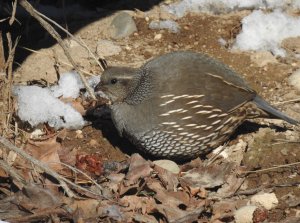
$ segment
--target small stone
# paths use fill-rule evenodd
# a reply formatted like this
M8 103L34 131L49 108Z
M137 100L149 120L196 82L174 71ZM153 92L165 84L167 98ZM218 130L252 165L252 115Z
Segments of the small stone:
M172 20L165 20L161 21L153 21L149 24L149 28L152 29L167 29L169 32L174 33L178 33L180 31L180 27L177 22L176 22Z
M249 206L244 206L240 208L236 211L234 215L235 221L237 223L253 223L253 217L255 210L259 207L252 205L247 205Z
M174 162L170 160L155 160L157 161L153 161L153 165L154 164L171 172L175 174L179 174L180 170L179 166Z
M111 41L107 40L99 40L97 44L96 51L99 56L107 57L108 56L118 55L122 50L122 48L118 45L117 45Z
M111 33L111 37L114 39L121 39L129 36L135 32L137 32L137 28L135 22L129 14L125 12L121 12L117 14L111 23L112 30Z
M160 32L158 35L157 33L154 37L154 40L160 40L162 38L162 34Z
M270 210L276 207L278 204L279 203L277 198L275 194L276 193L262 193L264 194L259 194L252 196L250 200L252 204L257 204L263 207L268 210Z
M128 52L129 51L132 49L131 47L127 45L125 48Z
M149 18L149 17L145 17L145 19L148 23L150 19Z
M83 134L81 130L76 130L76 133L75 138L81 139L84 138Z

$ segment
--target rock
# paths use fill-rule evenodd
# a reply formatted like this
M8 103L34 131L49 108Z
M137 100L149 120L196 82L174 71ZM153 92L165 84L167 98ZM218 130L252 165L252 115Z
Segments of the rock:
M275 57L276 56L273 56L270 52L266 51L258 51L260 52L256 52L252 54L250 58L252 59L250 60L258 66L261 67L265 66L269 63L277 63L277 61Z
M291 75L290 76L288 79L288 83L293 86L296 90L300 91L300 69L297 70Z
M82 130L76 130L76 133L75 138L82 139L84 138Z
M174 162L170 160L155 160L157 161L153 161L153 165L154 164L171 172L175 174L179 174L180 170L179 166Z
M174 33L178 33L180 31L180 27L177 22L176 22L172 20L165 20L161 21L153 21L149 24L149 28L152 29L167 29L169 32Z
M271 209L276 207L278 204L279 203L277 198L275 194L276 193L262 193L264 194L259 194L252 196L250 200L252 204L257 204L263 207L268 210L272 210Z
M234 215L236 223L253 223L253 217L255 210L259 207L252 205L248 205L250 206L244 206L240 208L236 211Z
M122 48L118 45L117 45L111 41L107 40L99 40L96 47L96 51L99 56L107 57L109 56L118 55L122 50Z
M129 14L125 12L119 12L112 21L111 24L111 29L112 27L111 33L111 37L114 39L122 39L122 38L130 36L133 33L137 31L137 28L135 22Z
M154 40L160 40L162 38L162 34L160 32L158 35L157 33L154 37Z

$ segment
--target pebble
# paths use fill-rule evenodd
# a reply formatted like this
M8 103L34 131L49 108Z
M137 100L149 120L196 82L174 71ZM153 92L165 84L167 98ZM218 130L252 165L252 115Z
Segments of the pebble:
M151 21L149 25L149 28L152 29L167 29L169 32L174 33L178 33L180 31L180 27L177 22L176 22L172 20L165 20L161 21Z
M180 170L179 166L174 162L170 160L155 160L157 161L153 161L153 165L154 164L171 172L175 174L179 174Z
M122 50L122 48L118 45L109 40L99 40L97 43L96 51L99 56L107 57L109 56L118 55Z
M249 206L244 206L240 208L236 211L234 215L235 221L237 223L253 223L253 217L255 210L259 207L252 205L247 205Z
M268 210L270 210L276 207L278 204L279 203L277 198L275 194L276 193L262 193L264 194L259 194L252 196L250 200L252 204L257 204L263 207Z
M76 130L76 134L75 138L81 139L84 138L82 130Z
M111 33L111 37L114 39L121 39L129 36L135 32L137 32L137 28L135 22L131 16L128 13L124 12L119 12L112 21L111 24L112 31Z
M157 33L154 37L154 40L160 40L162 38L162 34L160 32L158 35Z

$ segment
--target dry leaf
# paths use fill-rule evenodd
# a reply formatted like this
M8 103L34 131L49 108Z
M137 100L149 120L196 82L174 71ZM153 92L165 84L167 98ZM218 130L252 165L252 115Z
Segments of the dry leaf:
M196 168L190 170L184 173L182 173L182 177L180 177L180 181L183 185L187 185L193 187L197 187L212 188L223 185L225 182L225 177L230 171L232 167L233 166L229 163L224 163L226 164L216 165L218 164L207 166L209 167L203 166L203 165Z
M150 163L145 160L138 154L133 154L130 159L130 164L128 173L126 175L126 181L124 182L126 186L128 186L134 184L140 179L142 179L146 177L149 177L153 170L150 166Z
M165 187L168 191L176 191L179 183L177 175L159 166L155 165L154 166L154 170L156 171L159 178Z
M153 212L156 208L156 204L154 198L150 197L141 197L134 195L130 195L132 196L124 196L124 197L120 199L120 203L125 206L123 209L125 211L129 211L140 212L143 214L149 213Z
M62 150L62 148L61 143L57 142L57 135L52 135L51 137L49 136L35 140L29 139L25 146L24 150L31 155L37 159L49 165L49 167L56 171L58 171L62 169L62 167L60 163L60 159L58 153L58 151Z

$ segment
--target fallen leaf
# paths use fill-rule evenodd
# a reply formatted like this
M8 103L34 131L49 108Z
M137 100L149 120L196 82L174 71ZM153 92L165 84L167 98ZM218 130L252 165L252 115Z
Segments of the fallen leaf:
M194 187L212 188L223 185L225 182L225 178L227 174L231 171L232 166L233 165L229 163L225 163L220 165L215 164L208 166L203 166L203 165L196 168L194 168L184 173L182 173L182 175L179 179L182 184Z
M125 211L129 211L140 212L143 214L149 213L153 212L156 208L156 203L153 197L140 197L136 195L132 195L130 196L125 196L120 199L120 203L124 206L126 207L122 208Z
M179 183L177 175L159 166L155 165L154 166L154 170L156 171L159 178L165 187L168 191L176 191Z
M62 169L63 168L60 163L60 159L58 153L58 151L62 150L62 148L61 144L57 140L57 135L55 134L56 135L47 136L43 138L35 139L36 140L29 139L26 144L24 148L24 150L35 158L47 164L51 168L56 171L58 171Z
M149 177L153 170L150 166L150 162L148 162L144 159L138 154L133 154L130 159L130 163L128 172L126 175L126 181L124 181L124 184L127 186L134 184L140 179L142 179L146 177Z

